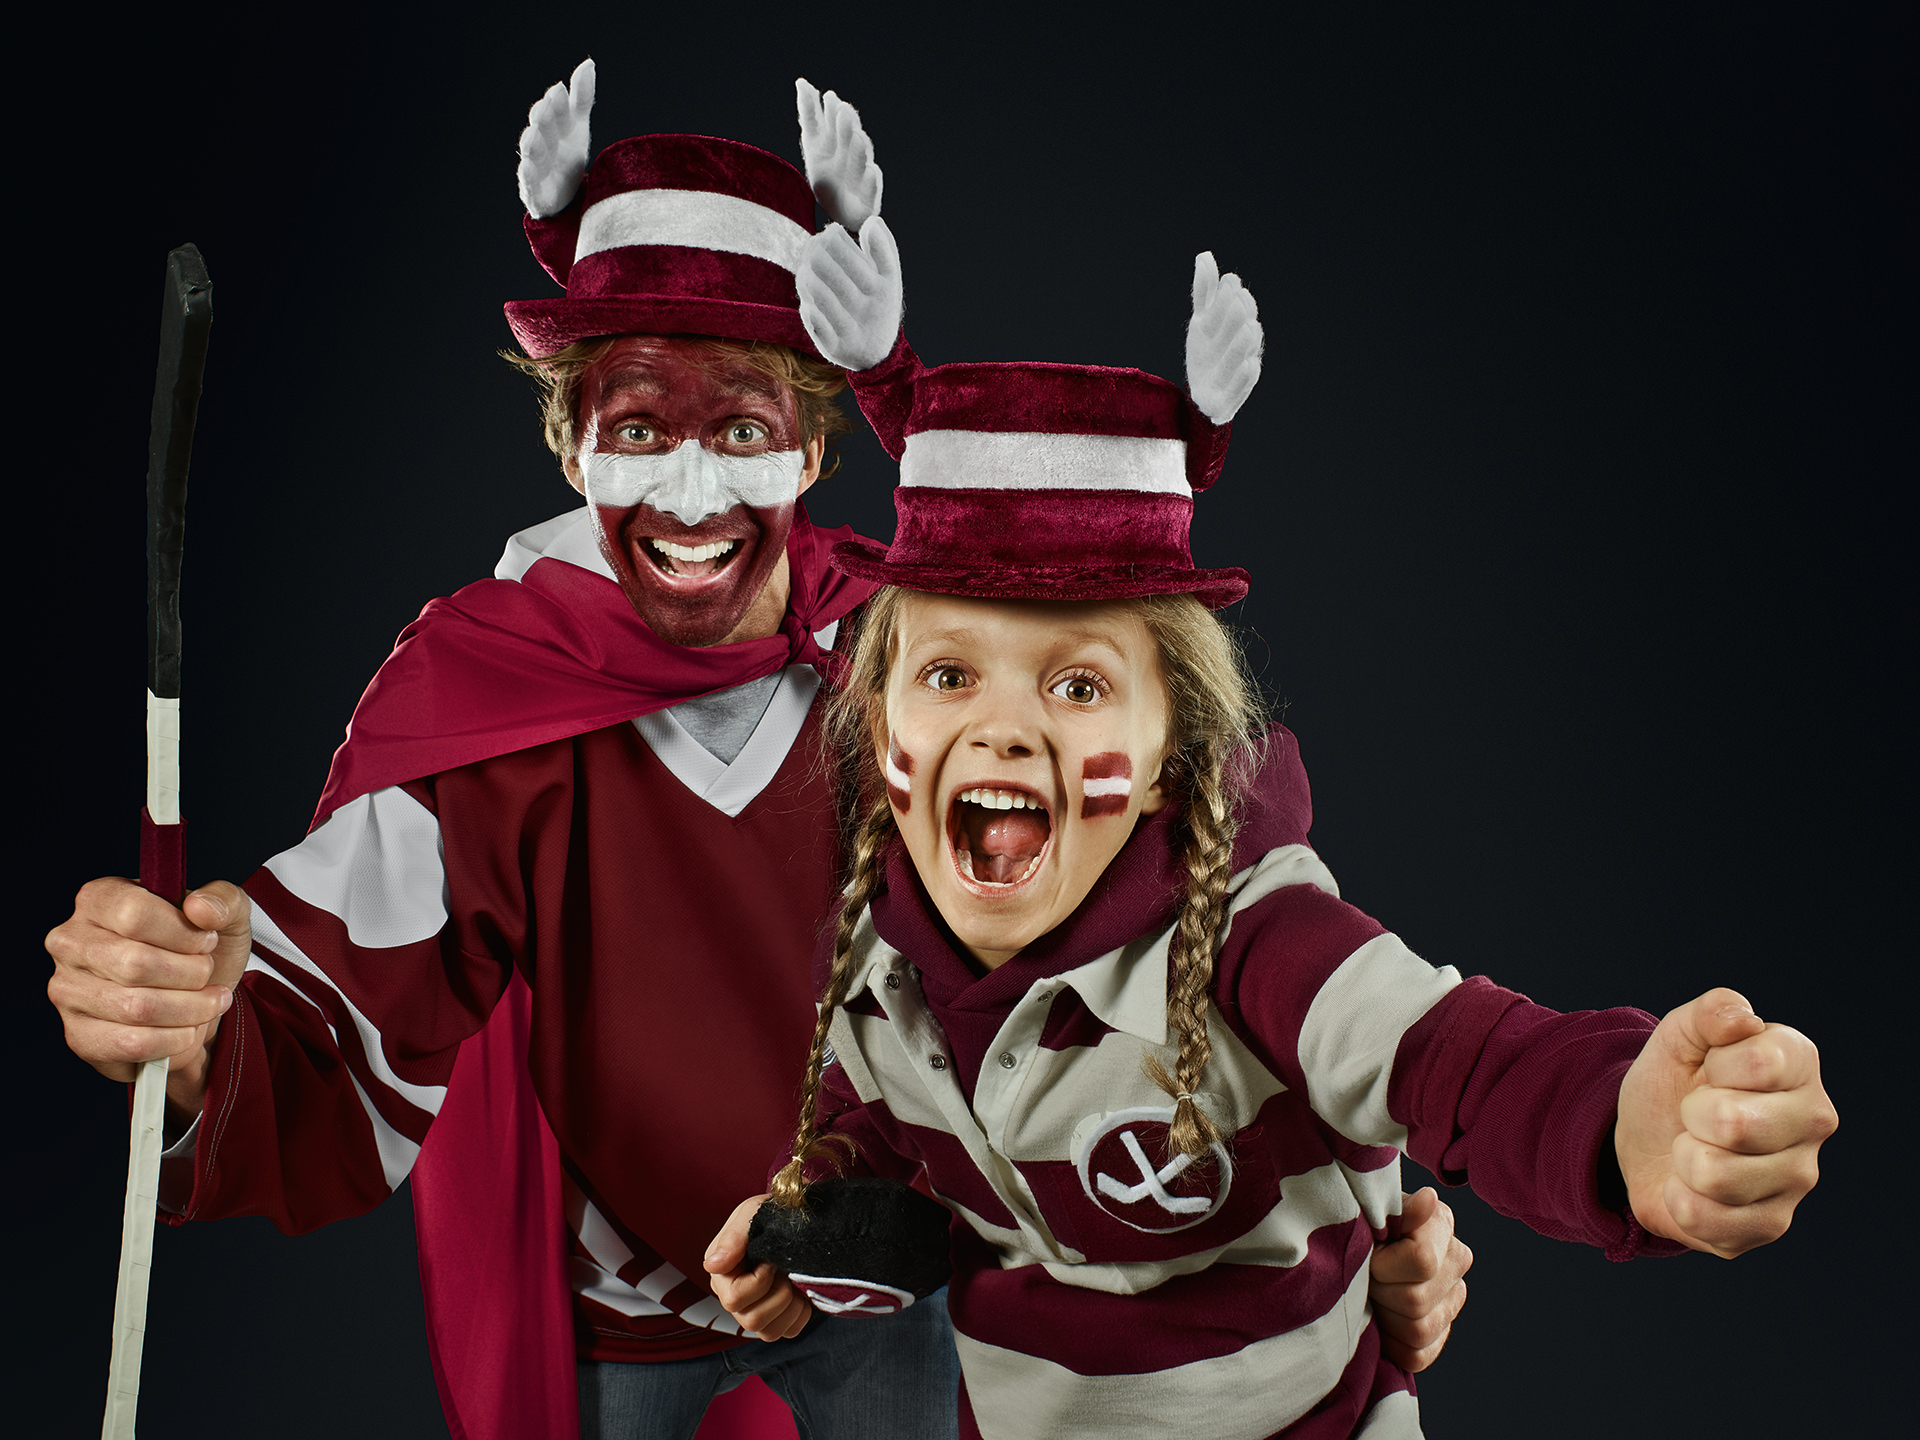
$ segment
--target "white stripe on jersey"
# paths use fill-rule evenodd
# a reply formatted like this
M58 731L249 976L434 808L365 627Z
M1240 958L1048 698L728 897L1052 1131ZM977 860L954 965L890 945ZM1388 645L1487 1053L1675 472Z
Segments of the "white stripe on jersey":
M611 1310L629 1317L655 1317L673 1313L621 1279L614 1273L598 1263L575 1255L570 1261L570 1288L577 1294ZM674 1284L680 1280L676 1271Z
M752 734L731 763L722 762L692 737L666 708L635 718L631 723L659 759L688 790L728 816L737 816L775 777L799 735L820 685L820 674L809 665L788 665L781 673L781 680Z
M388 1123L350 1067L348 1072L368 1118L382 1166L383 1174L391 1192L408 1176L420 1148ZM393 1086L432 1096L431 1104L420 1107L436 1114L445 1093L444 1087L422 1087L402 1081L392 1074L380 1049L378 1034L364 1015L341 995L341 1001L349 1008L375 1071ZM245 971L265 974L318 1011L319 1007L272 964L255 952L250 955ZM278 948L295 949L256 903L253 913L253 932ZM318 974L310 959L294 951L302 969ZM330 1021L326 1025L338 1049L339 1034Z
M371 1098L357 1076L349 1069L349 1076L370 1120L385 1179L390 1191L396 1190L407 1177L419 1154L420 1146L395 1130L381 1118Z
M635 1259L632 1251L596 1206L569 1183L567 1187L568 1223L591 1259L573 1256L569 1283L576 1294L629 1317L660 1316L676 1313L661 1303L663 1297L687 1279L676 1267L664 1261L635 1286L621 1279L617 1272ZM728 1334L740 1333L736 1323L709 1295L679 1314L688 1323Z
M402 1079L392 1069L384 1052L379 1030L367 1016L345 996L319 966L298 947L256 902L252 914L252 929L257 940L338 995L353 1020L372 1073L402 1097L430 1115L436 1115L447 1093L444 1085L423 1085ZM256 951L250 956L246 969L270 975L305 1000L302 990Z
M1364 1266L1331 1310L1303 1327L1253 1342L1237 1352L1148 1372L1085 1376L1047 1360L975 1341L955 1328L964 1374L992 1382L968 1387L980 1433L988 1440L1019 1440L1042 1434L1053 1440L1106 1440L1115 1434L1172 1436L1193 1432L1195 1416L1203 1416L1209 1440L1261 1440L1296 1420L1336 1388L1354 1347L1351 1340L1366 1324L1368 1275Z
M1398 937L1388 932L1372 939L1349 955L1318 990L1301 1027L1297 1051L1313 1112L1347 1138L1361 1144L1406 1147L1407 1130L1388 1115L1387 1096L1398 1045L1406 1031L1462 980L1455 967L1433 968L1414 954Z
M1354 1436L1354 1440L1422 1440L1423 1433L1420 1422L1417 1396L1407 1391L1395 1391L1382 1398L1366 1416L1363 1426Z
M395 786L358 797L342 806L295 847L267 861L265 867L296 897L343 920L352 943L364 949L383 949L417 942L437 935L448 921L448 900L442 844L436 818L418 800Z

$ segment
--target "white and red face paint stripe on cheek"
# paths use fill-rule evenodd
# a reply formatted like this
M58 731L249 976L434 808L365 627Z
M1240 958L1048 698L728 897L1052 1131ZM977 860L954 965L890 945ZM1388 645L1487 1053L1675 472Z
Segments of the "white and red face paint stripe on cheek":
M913 758L899 746L898 742L890 737L888 753L884 768L886 785L889 799L898 811L905 813L910 810L911 798L911 778L914 768Z
M1130 757L1123 752L1103 752L1087 758L1083 764L1083 791L1082 818L1088 819L1125 813L1129 805L1132 786L1132 767Z

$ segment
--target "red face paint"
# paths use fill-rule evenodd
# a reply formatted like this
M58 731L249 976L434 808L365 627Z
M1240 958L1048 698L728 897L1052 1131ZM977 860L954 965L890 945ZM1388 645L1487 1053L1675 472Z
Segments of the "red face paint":
M1083 798L1081 818L1088 819L1127 813L1130 804L1132 767L1131 758L1125 752L1109 751L1087 757L1083 763Z
M797 411L790 391L702 342L680 338L633 336L620 339L583 377L580 414L584 450L608 454L663 455L683 444L699 444L717 456L747 456L799 449ZM697 646L719 643L735 630L767 586L782 558L795 507L789 500L763 509L738 503L713 515L676 517L644 504L591 506L596 541L631 605L652 630L675 644ZM687 548L722 543L731 547L716 557L690 561L663 554L654 539Z
M914 768L913 758L899 746L898 741L890 739L885 771L885 777L888 796L894 807L903 814L911 810L911 778Z

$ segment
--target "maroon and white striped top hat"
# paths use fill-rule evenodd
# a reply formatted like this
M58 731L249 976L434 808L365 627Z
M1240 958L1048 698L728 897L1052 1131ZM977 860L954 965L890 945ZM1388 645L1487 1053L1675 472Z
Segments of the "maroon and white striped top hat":
M1189 592L1214 610L1240 600L1248 590L1248 573L1239 568L1197 569L1192 560L1189 539L1194 494L1213 484L1224 461L1230 425L1216 425L1174 383L1135 369L1039 363L966 363L923 368L903 338L881 364L851 377L861 405L889 453L901 463L895 539L889 549L848 541L835 546L832 563L853 576L912 589L985 598L1084 600Z
M683 333L777 342L817 354L800 320L794 272L814 224L814 194L806 177L784 159L745 143L699 135L657 134L630 138L605 147L587 170L580 192L562 211L543 220L527 214L524 225L536 257L567 293L559 298L508 302L504 309L514 335L529 356L543 359L579 339L602 335Z

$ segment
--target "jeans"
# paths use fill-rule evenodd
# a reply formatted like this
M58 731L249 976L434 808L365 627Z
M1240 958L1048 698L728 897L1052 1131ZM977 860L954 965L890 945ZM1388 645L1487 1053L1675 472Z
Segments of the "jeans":
M711 1399L756 1374L792 1408L800 1440L952 1440L957 1431L958 1366L942 1289L895 1315L877 1318L816 1314L798 1338L773 1342L750 1341L718 1354L687 1360L650 1363L581 1362L578 1368L582 1440L691 1440Z

